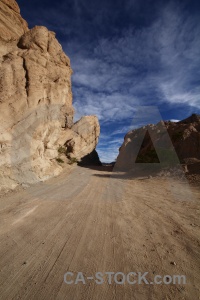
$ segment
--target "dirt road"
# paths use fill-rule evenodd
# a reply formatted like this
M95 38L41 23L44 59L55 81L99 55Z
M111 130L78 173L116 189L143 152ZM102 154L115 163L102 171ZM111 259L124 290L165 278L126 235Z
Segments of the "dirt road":
M35 185L23 191L5 196L0 199L0 299L6 300L17 299L70 299L101 300L120 299L152 300L177 299L200 299L200 191L195 188L191 189L193 197L187 196L186 185L160 178L145 178L131 179L115 176L110 177L110 173L105 171L75 167L70 175L64 174L45 183ZM145 276L149 283L153 282L155 275L186 275L186 284L174 284L167 282L167 284L131 284L124 280L123 274L118 274L115 279L113 274L111 278L112 282L108 285L108 276L105 272L121 272L125 274L132 272L149 273ZM95 272L103 272L104 284L98 284L93 280L86 277L95 277ZM74 281L71 285L64 282L64 276L65 272L72 272L74 276L65 279ZM81 281L75 283L77 272L81 272L86 282ZM131 274L129 278L131 282L138 279L138 275ZM183 197L178 197L182 193Z

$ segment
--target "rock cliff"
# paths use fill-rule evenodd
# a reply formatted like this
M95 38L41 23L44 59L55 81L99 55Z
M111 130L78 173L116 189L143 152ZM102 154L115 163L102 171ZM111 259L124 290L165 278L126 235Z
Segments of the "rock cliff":
M33 183L41 180L45 180L61 172L62 168L57 161L59 147L64 146L69 157L74 157L79 161L81 158L90 153L95 149L100 131L98 120L95 116L84 117L79 121L74 124L73 121L74 110L72 104L71 77L72 73L70 65L70 61L63 51L61 46L55 37L55 33L42 26L36 26L29 30L26 21L21 17L19 8L15 0L0 0L0 7L0 120L0 188L13 188L20 183Z

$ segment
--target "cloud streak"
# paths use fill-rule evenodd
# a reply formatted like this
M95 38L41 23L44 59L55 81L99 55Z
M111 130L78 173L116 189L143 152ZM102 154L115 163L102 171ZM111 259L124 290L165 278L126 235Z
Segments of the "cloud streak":
M102 38L98 40L96 46L93 50L89 49L83 55L81 54L72 59L72 65L75 70L75 74L73 78L74 88L75 107L79 116L89 112L97 115L102 123L109 122L115 123L116 127L115 133L109 135L112 139L116 133L125 134L124 130L116 124L122 120L129 120L129 125L137 106L142 105L157 105L161 108L163 103L167 103L171 105L185 104L185 107L191 107L198 110L200 109L200 89L197 80L199 78L200 54L200 25L194 17L182 12L181 7L170 5L160 10L159 16L148 28L124 30L120 37L107 38ZM107 144L106 150L106 154L110 158L117 154L115 150ZM105 155L102 148L99 148L100 157L105 160Z

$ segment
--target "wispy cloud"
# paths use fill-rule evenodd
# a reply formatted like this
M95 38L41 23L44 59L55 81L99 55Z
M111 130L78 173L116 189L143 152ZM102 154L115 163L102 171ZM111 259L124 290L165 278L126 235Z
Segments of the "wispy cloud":
M119 129L118 129L114 131L113 131L111 135L114 136L123 134L124 135L129 131L134 128L132 126L128 125L129 126L124 126Z
M87 52L72 58L72 65L75 71L73 79L74 89L75 106L78 116L87 113L96 114L102 123L107 122L114 122L117 128L109 138L113 138L119 134L125 134L127 129L130 128L130 121L138 105L157 105L161 107L163 102L171 104L184 104L200 110L200 88L198 84L200 72L200 23L192 16L182 11L182 8L173 4L169 4L163 8L161 8L157 18L148 28L136 29L132 28L124 31L121 36L99 39L92 51L88 47L88 56ZM106 157L111 152L111 156L116 155L116 151L108 145L101 145L106 148ZM125 120L129 120L126 126L122 128L116 124L121 120ZM101 157L105 158L103 149L98 148Z

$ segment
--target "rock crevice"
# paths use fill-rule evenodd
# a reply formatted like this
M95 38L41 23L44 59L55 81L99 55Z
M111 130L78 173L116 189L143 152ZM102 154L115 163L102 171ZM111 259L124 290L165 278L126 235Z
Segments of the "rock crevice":
M25 58L23 58L23 65L25 76L25 89L27 97L27 101L28 100L29 94L29 82L28 67L27 69Z

